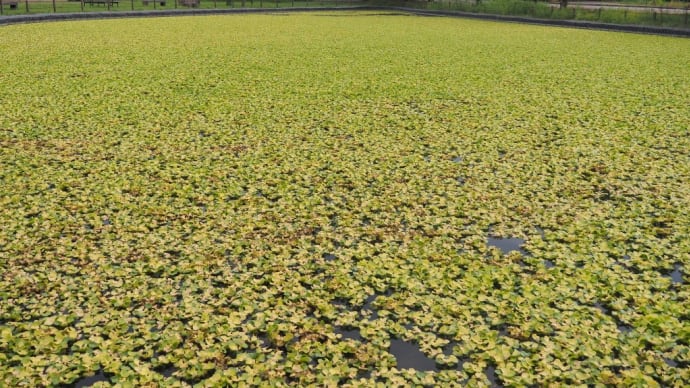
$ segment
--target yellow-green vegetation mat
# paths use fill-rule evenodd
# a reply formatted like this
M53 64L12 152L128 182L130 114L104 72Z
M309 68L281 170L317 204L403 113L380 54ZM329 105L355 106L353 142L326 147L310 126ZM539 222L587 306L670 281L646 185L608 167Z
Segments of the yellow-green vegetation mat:
M316 385L460 384L505 386L589 384L687 386L690 382L690 103L690 40L663 37L400 15L316 13L87 21L7 26L0 30L0 386L102 385L128 386Z

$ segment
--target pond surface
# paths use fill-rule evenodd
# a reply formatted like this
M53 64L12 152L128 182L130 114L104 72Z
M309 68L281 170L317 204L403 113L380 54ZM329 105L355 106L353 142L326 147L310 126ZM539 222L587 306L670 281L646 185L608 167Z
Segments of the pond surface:
M85 377L81 379L74 383L74 388L79 388L90 387L94 385L99 382L108 382L109 378L104 374L103 370L100 370L93 375Z
M490 387L493 388L497 388L502 386L502 384L500 384L496 375L496 370L495 366L491 365L485 369L485 373L490 383Z
M321 256L327 261L332 261L336 259L337 257L337 256L331 253L325 253Z
M674 266L674 271L673 271L668 275L671 279L673 283L678 284L683 284L682 267L679 263Z
M501 250L502 254L507 254L511 252L516 251L524 255L527 255L527 252L520 248L525 243L525 239L515 238L505 238L488 236L487 240L487 245L490 247L495 247Z
M422 353L416 345L399 339L392 339L389 351L396 357L398 369L402 369L411 368L420 371L438 371L435 361Z
M340 334L341 335L343 339L351 339L355 340L360 341L362 340L361 331L357 328L346 328L336 327L335 330L334 330L336 334Z
M161 374L161 375L167 378L172 376L177 370L177 368L176 367L171 365L172 366L168 366L158 372Z

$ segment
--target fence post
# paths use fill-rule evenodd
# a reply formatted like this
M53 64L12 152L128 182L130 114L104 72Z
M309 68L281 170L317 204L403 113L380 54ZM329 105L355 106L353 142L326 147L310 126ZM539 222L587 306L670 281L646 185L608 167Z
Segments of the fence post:
M29 13L29 5L28 0L25 0L25 4L26 12Z
M56 2L57 1L53 0L52 1L53 12L56 13Z
M131 5L131 9L133 12L134 8L134 0L130 0Z
M0 15L3 15L4 10L3 9L3 5L2 0L0 0Z

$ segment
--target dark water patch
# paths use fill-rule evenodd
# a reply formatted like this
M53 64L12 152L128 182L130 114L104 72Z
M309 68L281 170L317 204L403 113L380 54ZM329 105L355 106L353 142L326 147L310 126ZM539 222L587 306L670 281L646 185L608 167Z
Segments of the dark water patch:
M336 259L337 257L337 256L331 253L324 253L322 256L324 260L328 261L332 261Z
M633 327L623 324L619 324L618 323L617 328L621 334L625 334L629 333L633 331Z
M461 163L463 161L463 157L461 156L457 156L452 159L452 161L455 163Z
M372 370L370 369L360 369L357 374L356 377L356 379L370 379L372 375Z
M181 250L169 249L167 251L166 249L163 253L168 255L172 257L176 257L177 258L181 256L182 252Z
M373 306L373 304L376 299L378 295L377 294L373 294L365 299L365 302L362 308L362 311L367 311L365 310L372 311L371 317L370 315L369 320L374 320L378 318L378 313L377 309Z
M497 279L494 279L492 283L492 287L494 290L498 290L502 289L502 285L500 283Z
M335 327L335 333L341 335L343 339L350 339L358 341L362 341L363 338L362 338L361 334L360 329L353 327Z
M499 380L496 374L496 370L495 366L491 365L488 365L484 372L486 376L490 383L490 387L493 388L498 388L503 386L503 385Z
M461 186L463 186L465 183L465 178L461 176L457 178L457 183Z
M336 298L331 301L333 305L341 310L351 310L351 304L347 300L340 298Z
M174 365L166 365L164 366L156 369L157 372L166 378L172 377L174 373L178 370Z
M664 357L663 359L665 363L669 366L674 368L678 367L678 363L675 360Z
M411 368L420 371L438 371L435 361L424 354L420 350L416 345L399 339L392 339L389 351L396 359L398 369L404 369Z
M682 266L679 264L675 264L674 266L674 270L667 275L671 280L673 284L682 284L683 282Z
M231 287L233 284L229 282L222 278L218 279L219 278L212 278L210 282L212 287L214 288L218 288L223 289Z
M463 358L459 358L458 361L456 368L457 371L463 371L464 369L464 364L470 362L470 358L468 357L461 357Z
M501 324L497 325L491 326L491 329L498 332L498 335L501 337L508 336L508 326L504 324Z
M77 388L90 387L99 382L109 382L110 380L109 376L105 374L102 369L98 371L93 375L84 377L74 383L72 387Z
M259 346L264 349L270 349L274 347L272 342L267 335L263 334L259 334L258 337L259 342Z
M555 263L553 261L546 259L543 262L545 267L548 269L555 267Z
M456 342L452 341L442 347L442 351L444 355L448 356L453 355L454 351L454 348L458 345Z
M487 239L487 245L490 247L495 247L501 250L502 254L507 254L511 252L516 251L523 255L527 255L527 252L520 247L525 243L525 240L520 238L507 238L493 237L489 236Z

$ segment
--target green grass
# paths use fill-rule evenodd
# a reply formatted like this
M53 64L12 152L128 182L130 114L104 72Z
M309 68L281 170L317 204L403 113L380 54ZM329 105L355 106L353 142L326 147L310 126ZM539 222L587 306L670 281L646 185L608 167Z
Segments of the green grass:
M119 386L237 386L271 382L277 385L447 385L464 380L471 386L486 386L493 375L505 386L588 384L687 386L690 381L690 285L690 181L689 39L440 18L321 12L289 15L244 15L61 22L2 26L0 82L0 386L58 386L96 374ZM408 369L391 346L402 340L419 349L438 371ZM488 244L488 237L522 238L521 250L505 253Z

